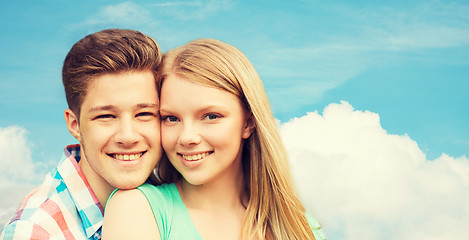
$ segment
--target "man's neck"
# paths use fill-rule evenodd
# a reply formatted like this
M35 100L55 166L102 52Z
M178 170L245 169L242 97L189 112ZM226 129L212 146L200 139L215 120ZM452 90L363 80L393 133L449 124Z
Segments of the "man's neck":
M115 188L112 186L97 174L96 173L91 167L86 160L86 159L87 158L82 155L81 159L78 164L83 172L83 173L91 188L94 193L98 199L98 200L104 209L105 207L108 199L110 195Z

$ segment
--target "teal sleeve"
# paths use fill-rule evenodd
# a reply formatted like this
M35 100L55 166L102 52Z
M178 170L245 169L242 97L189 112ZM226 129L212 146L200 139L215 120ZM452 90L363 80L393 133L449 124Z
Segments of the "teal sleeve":
M169 229L166 224L167 223L166 219L168 215L167 212L167 207L165 203L164 196L158 188L153 185L146 183L136 188L143 193L150 205L156 222L159 230L161 239L168 239L169 233ZM115 189L110 195L107 201L106 208L110 200L113 196L119 189Z
M306 212L306 217L310 225L313 232L314 236L316 240L327 240L327 239L322 229L322 227L319 222L307 213Z
M168 225L168 207L166 203L164 194L158 188L153 185L145 183L137 188L139 190L144 194L148 201L150 205L159 230L160 236L162 240L169 238L170 234L170 228Z

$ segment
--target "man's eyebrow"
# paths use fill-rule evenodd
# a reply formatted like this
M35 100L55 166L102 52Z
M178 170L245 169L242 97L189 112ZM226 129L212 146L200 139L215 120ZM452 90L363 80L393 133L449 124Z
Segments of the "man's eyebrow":
M116 109L116 106L112 105L102 105L104 106L99 106L91 108L90 108L88 112L90 113L102 111L107 111ZM148 108L158 108L158 104L152 103L139 103L141 104L137 104L135 108L137 109Z
M159 107L158 104L152 103L139 103L141 104L137 104L137 108L157 108Z
M90 108L88 112L90 113L94 112L105 111L111 110L115 108L115 106L111 105L103 105L105 106L101 106Z

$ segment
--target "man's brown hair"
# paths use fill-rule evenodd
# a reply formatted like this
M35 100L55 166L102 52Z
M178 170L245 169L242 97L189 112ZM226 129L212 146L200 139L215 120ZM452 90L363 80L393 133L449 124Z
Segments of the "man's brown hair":
M128 71L143 71L147 70L152 71L155 78L162 58L162 53L158 45L152 38L134 30L114 29L107 29L89 35L75 43L67 55L64 62L62 73L63 83L67 101L69 107L79 118L82 103L86 95L89 82L93 79L102 75L110 73L116 73Z

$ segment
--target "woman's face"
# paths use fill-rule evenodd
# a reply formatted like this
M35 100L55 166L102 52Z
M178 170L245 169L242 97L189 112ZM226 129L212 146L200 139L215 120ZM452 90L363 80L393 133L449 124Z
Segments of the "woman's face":
M160 112L162 119L161 129L162 133L162 145L171 163L182 175L186 181L193 185L200 185L223 179L230 180L242 178L241 157L243 140L249 137L253 129L248 122L246 112L237 97L225 91L197 84L173 74L168 76L164 81L161 92Z

